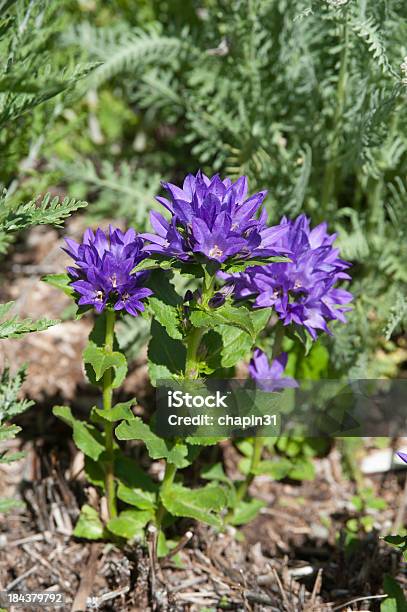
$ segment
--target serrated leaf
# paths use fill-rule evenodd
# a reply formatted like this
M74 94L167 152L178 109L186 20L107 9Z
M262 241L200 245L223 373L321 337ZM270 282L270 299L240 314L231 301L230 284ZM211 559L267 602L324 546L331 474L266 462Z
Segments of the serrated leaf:
M43 276L41 280L46 283L60 290L71 298L74 294L74 290L70 284L72 280L67 273L60 273L58 274L51 274Z
M229 520L230 524L238 526L246 524L255 518L258 514L261 509L266 505L264 501L259 500L255 499L251 499L250 501L240 501L235 508L232 516Z
M134 510L125 510L116 517L110 520L107 525L108 530L115 535L129 540L138 539L142 539L144 534L144 528L148 522L154 518L154 513L146 510L142 510L138 511Z
M119 499L142 510L153 510L156 506L156 492L152 491L147 491L141 488L130 488L119 482L117 493L118 500Z
M169 336L174 339L182 339L182 335L180 329L179 308L182 303L182 298L178 295L170 281L167 274L160 271L156 271L151 274L147 285L152 289L154 293L149 299L148 304L148 308L157 321L165 328Z
M217 514L226 507L227 501L227 497L223 488L211 485L198 489L190 489L178 484L174 484L160 494L164 506L173 516L192 518L216 527L221 528L223 523L221 517Z
M123 382L127 373L127 362L125 356L121 353L117 351L109 351L104 347L98 346L92 341L90 340L83 353L84 362L92 367L95 376L93 377L91 372L87 371L90 378L90 382L94 384L99 382L102 378L104 373L111 368L114 368L115 374L112 384L113 388L119 387Z
M85 422L77 420L72 414L70 407L64 406L55 406L53 409L53 414L60 419L73 428L73 439L77 447L87 456L96 461L105 449L102 440L103 440L100 432L93 426Z
M256 334L250 314L250 312L245 306L236 307L226 302L223 306L215 309L206 310L197 308L191 311L190 316L190 320L193 326L198 327L205 327L212 328L217 325L225 325L239 328L250 335L255 340Z
M188 449L186 445L181 443L175 443L157 436L150 428L140 417L134 417L133 419L122 423L115 430L116 435L119 440L141 440L146 444L149 454L152 459L157 459L164 458L169 462L180 468L186 467L189 463L186 459L188 453Z
M157 380L171 379L174 376L181 373L185 369L186 351L185 347L180 340L176 340L170 337L163 326L158 321L153 320L151 326L151 338L148 348L148 365L150 378L153 385L155 385Z
M79 518L72 534L77 537L92 540L97 540L103 538L104 532L104 528L97 511L86 503L81 509Z
M131 420L134 416L131 407L138 401L134 398L126 402L117 403L113 408L109 411L95 407L92 410L92 412L99 416L102 420L110 422L115 422L123 420Z

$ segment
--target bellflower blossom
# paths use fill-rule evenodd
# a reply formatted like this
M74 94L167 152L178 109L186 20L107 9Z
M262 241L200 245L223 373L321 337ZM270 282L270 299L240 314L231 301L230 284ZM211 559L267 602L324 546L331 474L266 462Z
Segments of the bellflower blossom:
M152 294L151 290L143 286L143 282L147 276L145 272L132 273L133 268L147 255L142 251L144 243L132 228L123 233L120 229L110 226L108 236L99 228L94 234L92 230L87 229L80 244L71 239L65 239L67 246L64 250L74 259L76 267L67 267L67 271L72 281L71 285L79 296L78 305L92 305L98 313L102 312L107 305L111 305L117 311L125 310L133 316L138 316L139 312L144 311L142 300Z
M287 388L298 387L297 381L290 377L282 377L288 360L287 353L282 353L270 363L265 353L256 347L249 365L249 374L252 379L256 381L263 390L271 392L278 391Z
M338 281L351 278L345 270L351 265L339 258L339 251L332 246L337 234L327 234L327 224L323 223L310 230L310 220L304 215L300 215L295 221L289 221L289 230L279 235L277 246L290 253L290 263L275 263L247 268L245 272L232 277L235 282L235 296L239 298L254 297L254 307L273 307L284 325L295 324L304 327L315 340L318 329L331 333L326 323L335 319L346 323L344 313L351 309L345 306L354 298L350 292L335 287ZM284 216L280 225L286 228L287 220Z
M248 182L244 175L234 182L227 178L223 180L217 174L210 179L200 171L195 176L189 174L183 182L182 188L170 183L162 183L169 194L169 199L161 197L155 198L169 211L171 218L167 221L159 212L151 211L150 218L155 234L149 233L142 235L152 243L148 246L148 251L159 253L185 261L190 261L197 258L221 263L231 259L250 259L256 257L265 257L286 253L285 244L277 246L277 241L288 230L288 224L281 224L277 227L268 227L266 223L267 213L263 208L257 219L255 215L260 209L267 192L261 191L247 198Z

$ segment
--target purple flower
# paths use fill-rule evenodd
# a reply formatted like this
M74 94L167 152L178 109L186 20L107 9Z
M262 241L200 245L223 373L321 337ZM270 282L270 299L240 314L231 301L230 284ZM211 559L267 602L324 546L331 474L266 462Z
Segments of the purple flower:
M287 363L287 353L282 353L277 357L270 364L266 354L256 347L249 365L249 373L251 378L256 381L263 390L271 392L278 391L287 388L299 387L297 383L292 377L282 377Z
M406 463L407 463L407 454L402 452L398 452L396 453L400 459Z
M235 296L239 298L254 297L254 307L273 307L284 325L294 324L305 328L314 340L318 329L331 333L326 323L335 319L346 323L344 313L350 309L347 305L352 299L352 293L336 287L337 282L351 277L344 271L351 265L339 258L339 251L332 246L337 234L328 235L326 223L322 223L311 230L309 218L301 214L295 221L288 221L289 229L278 236L277 246L290 253L290 263L275 263L247 268L245 272L232 277L236 287ZM288 220L283 218L280 225L285 228Z
M132 273L133 268L147 255L142 251L144 243L134 230L130 229L124 233L119 229L110 226L108 236L99 228L94 235L93 230L87 229L80 244L71 239L66 239L67 247L63 249L74 259L76 267L67 267L67 271L72 281L71 285L79 296L78 305L93 305L99 314L107 305L112 306L116 311L125 310L133 316L138 316L139 312L144 311L142 300L152 294L151 290L142 286L146 273Z
M209 178L200 171L194 176L189 174L184 180L182 189L170 183L163 183L164 188L169 192L169 198L157 197L158 201L169 211L171 217L168 221L156 211L151 212L151 223L155 233L147 233L142 236L151 242L147 250L186 261L197 259L201 261L206 259L221 263L231 259L250 259L256 257L265 257L286 253L285 247L277 246L278 239L288 230L288 224L281 224L277 227L267 227L266 222L266 210L262 210L258 218L256 216L262 204L267 192L263 191L247 198L247 178L243 176L233 183L229 178L222 181L218 175Z

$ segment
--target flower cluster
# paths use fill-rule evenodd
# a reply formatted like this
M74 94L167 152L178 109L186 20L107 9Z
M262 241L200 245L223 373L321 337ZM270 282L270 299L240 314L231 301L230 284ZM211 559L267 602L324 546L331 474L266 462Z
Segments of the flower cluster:
M305 215L301 215L294 221L281 220L281 226L285 228L288 222L289 229L280 234L277 245L283 251L289 252L290 262L284 263L272 263L265 266L256 266L248 268L245 272L234 276L235 286L235 296L239 298L254 297L254 307L273 307L284 325L295 324L304 327L315 340L318 329L330 333L327 322L334 320L346 321L344 314L350 308L345 306L352 300L352 294L345 290L336 288L336 282L351 277L344 271L351 265L338 257L339 251L332 246L337 235L328 235L326 223L322 223L311 230L309 220Z
M92 305L99 314L109 303L116 311L125 310L130 314L136 316L145 309L141 300L152 294L151 290L142 286L146 273L132 273L133 268L147 255L142 251L144 243L134 230L130 229L124 233L119 229L110 226L108 236L100 228L94 233L87 229L80 244L71 239L66 239L67 246L64 250L74 259L76 267L68 267L67 271L72 281L71 285L79 296L78 305Z
M164 188L168 191L170 198L157 197L158 201L170 212L171 217L169 221L156 211L151 212L151 224L156 234L147 233L142 236L150 241L149 251L159 253L185 261L193 259L210 260L221 263L232 258L237 259L250 259L256 257L265 257L285 253L285 249L277 245L278 240L286 231L289 226L268 227L266 223L266 210L262 210L258 218L255 216L260 209L267 192L261 191L247 199L247 178L243 176L233 183L228 178L222 181L218 175L209 178L199 171L196 176L188 175L184 180L182 189L170 183L163 183Z
M249 374L251 378L257 382L260 387L265 391L273 392L281 390L285 388L294 387L298 386L297 382L291 377L282 377L287 363L287 353L282 353L270 363L265 353L256 347L249 365Z

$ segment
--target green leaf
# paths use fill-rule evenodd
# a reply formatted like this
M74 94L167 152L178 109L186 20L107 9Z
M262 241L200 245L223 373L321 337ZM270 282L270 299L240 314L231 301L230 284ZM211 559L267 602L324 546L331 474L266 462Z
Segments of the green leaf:
M0 322L0 339L13 338L18 338L29 333L43 331L60 322L57 320L51 320L44 318L33 322L30 318L20 319L16 316L10 318ZM14 305L14 302L8 302L6 303L0 304L0 319L4 317L11 309Z
M77 447L87 456L96 461L104 450L103 440L100 432L93 426L85 422L77 420L72 414L70 407L64 406L55 406L53 409L53 414L60 419L73 428L73 439Z
M251 499L250 501L240 501L234 510L232 518L230 520L231 524L236 526L245 524L249 522L255 518L261 509L266 505L263 501L255 499Z
M112 519L108 522L107 527L114 535L131 540L138 539L142 540L144 533L144 528L148 522L154 518L154 513L146 510L142 510L138 511L134 510L125 510L116 517Z
M158 321L153 320L151 326L151 338L148 349L148 365L150 378L153 385L155 385L157 380L162 379L170 379L179 374L184 370L186 357L186 351L185 347L181 341L171 338L164 327Z
M389 535L384 538L384 541L389 544L399 549L403 556L404 561L407 561L407 536L395 535Z
M221 463L217 463L213 465L204 466L201 471L201 477L207 480L211 480L219 482L223 482L229 485L230 480L224 471L223 465Z
M115 422L125 420L131 420L134 416L131 407L136 404L137 400L134 398L126 402L118 403L109 411L95 407L92 410L92 412L105 421L111 422Z
M277 460L261 461L258 465L254 472L257 475L268 475L274 480L280 480L288 476L292 468L292 462L288 459L282 458Z
M148 301L148 308L154 317L166 330L169 336L174 339L182 339L182 335L180 329L180 307L182 303L182 298L178 295L168 277L169 276L161 271L155 271L149 276L148 285L154 292Z
M223 440L226 439L221 437L195 436L189 436L186 438L186 442L190 445L195 446L212 446L217 444Z
M20 426L14 425L1 425L0 428L0 441L9 440L15 438L15 437L21 430Z
M174 258L170 259L164 255L157 255L155 256L146 258L141 261L133 268L132 273L140 272L147 270L154 270L158 269L167 270L171 269L176 261Z
M186 457L188 453L188 449L185 444L177 443L161 438L154 433L146 423L144 423L140 417L136 417L128 421L122 422L115 430L116 435L119 440L141 440L146 444L149 454L152 459L164 458L169 462L173 464L178 468L186 467L188 464Z
M104 534L104 528L97 511L89 505L86 504L82 506L78 521L73 532L74 536L91 540L97 540L103 538Z
M151 510L155 509L156 505L156 491L147 491L141 488L130 488L119 482L117 493L117 497L121 500L142 510Z
M85 455L85 462L84 469L87 481L88 481L95 486L101 488L104 492L105 488L105 475L104 468L101 461L94 461L89 457Z
M399 583L395 579L389 575L384 576L383 588L384 592L388 595L388 598L381 603L380 612L407 612L407 601L403 590Z
M315 468L313 462L303 457L293 459L293 464L291 469L288 475L291 479L300 481L307 480L313 480L315 477Z
M115 475L122 483L131 488L141 488L144 490L156 492L157 485L148 474L141 469L134 459L125 456L120 450L116 450L114 459L115 465Z
M272 257L246 260L238 262L233 262L222 266L222 270L229 273L235 273L244 272L247 268L255 266L263 266L272 263L283 263L292 261L288 257L280 256L270 256Z
M223 523L220 516L216 514L226 507L227 501L227 497L223 488L211 485L211 484L199 489L190 489L178 484L174 484L162 492L161 497L164 506L173 516L192 518L216 527L221 528Z
M104 373L112 367L115 371L115 376L112 382L113 389L119 387L125 379L127 371L127 362L125 356L121 353L117 351L110 351L103 347L98 346L92 341L90 341L84 351L83 354L84 363L92 366L95 376L92 375L92 372L87 369L88 376L92 384L98 383L102 378Z
M58 274L51 274L43 276L41 280L46 283L60 290L71 298L74 294L74 290L70 284L72 280L67 273L60 273Z
M236 307L226 302L223 306L215 309L195 309L190 312L190 320L193 326L200 327L216 328L217 325L224 325L236 327L249 334L253 339L257 336L249 310L245 306Z

